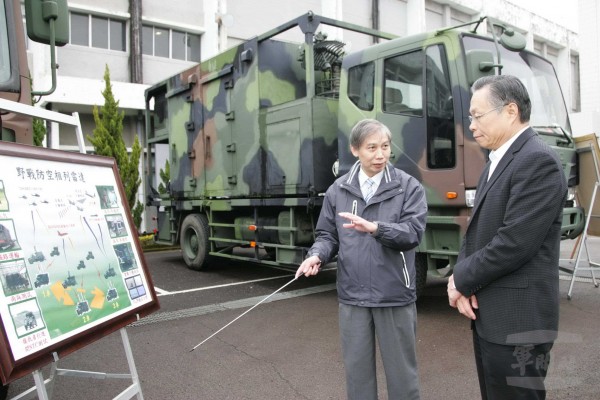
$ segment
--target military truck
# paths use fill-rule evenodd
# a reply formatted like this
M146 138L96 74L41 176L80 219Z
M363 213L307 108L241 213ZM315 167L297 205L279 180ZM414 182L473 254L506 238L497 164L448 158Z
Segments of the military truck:
M28 277L27 272L21 273L16 272L12 273L5 274L5 278L6 286L7 290L13 292L30 287L30 283Z
M485 17L469 23L433 32L398 38L393 35L308 13L243 43L146 89L147 190L149 206L157 206L157 242L170 245L180 244L185 262L191 269L203 269L214 256L294 268L303 260L314 239L314 229L327 187L356 162L349 150L349 135L354 124L364 118L375 118L386 124L393 133L391 163L419 179L426 189L429 208L426 233L417 251L417 287L420 292L428 275L449 276L455 263L473 203L478 178L486 161L486 154L473 139L468 120L471 84L481 76L499 73L517 75L529 89L533 104L531 125L559 154L571 189L577 182L576 156L568 114L552 63L524 49L525 39L509 27ZM320 30L324 24L385 40L358 51L346 51L344 42L329 40ZM572 198L564 210L563 237L577 237L583 225L583 211L574 205ZM304 41L295 43L275 37L292 29L300 30ZM486 38L475 33L484 22L492 36ZM158 178L169 162L168 183ZM162 194L157 190L159 183L167 188Z
M7 229L4 225L0 224L0 250L4 251L10 249L14 246L16 242L12 238L11 233L8 228Z

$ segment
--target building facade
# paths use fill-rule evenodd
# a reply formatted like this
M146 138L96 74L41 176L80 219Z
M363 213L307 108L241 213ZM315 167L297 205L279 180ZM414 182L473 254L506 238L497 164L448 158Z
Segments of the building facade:
M565 26L535 14L510 1L456 0L245 0L176 0L169 2L161 0L108 0L101 2L90 0L69 0L70 44L57 49L58 75L57 90L38 104L51 110L68 113L78 111L85 137L94 130L93 106L103 106L104 70L108 66L115 96L125 114L124 135L126 144L131 145L136 135L143 144L144 132L144 90L151 85L214 55L223 50L295 18L310 10L321 15L403 36L460 24L488 16L513 26L526 36L528 49L551 60L556 68L565 98L572 114L575 135L579 133L576 128L595 119L576 117L582 110L582 98L588 95L588 89L581 90L579 70L586 71L581 64L578 34ZM30 42L28 54L35 90L44 90L51 86L50 55L46 46ZM52 124L47 139L48 147L77 150L77 139L74 131ZM357 37L332 29L327 32L329 38L347 42L347 48L356 50L370 45L369 39ZM580 0L582 12L596 4L596 0ZM87 151L94 150L86 139ZM590 133L587 125L580 134ZM597 90L589 95L599 96ZM139 192L140 201L145 197ZM597 72L593 79L599 80Z

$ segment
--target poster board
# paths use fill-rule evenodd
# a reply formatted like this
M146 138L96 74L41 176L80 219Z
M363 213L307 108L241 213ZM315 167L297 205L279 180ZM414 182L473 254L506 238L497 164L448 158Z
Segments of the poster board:
M594 134L587 135L574 138L577 149L588 148L591 146L592 152L581 152L579 154L579 183L577 189L577 199L580 206L584 207L586 218L590 211L590 204L591 198L597 179L597 173L592 151L596 153L596 159L600 161L600 149L598 143L598 137ZM591 218L588 229L588 235L600 236L600 218ZM593 216L600 216L600 194L597 194L595 203L591 210Z
M54 361L54 352L60 358L160 308L127 204L115 161L111 158L74 153L4 142L0 142L0 368L2 383L7 383Z

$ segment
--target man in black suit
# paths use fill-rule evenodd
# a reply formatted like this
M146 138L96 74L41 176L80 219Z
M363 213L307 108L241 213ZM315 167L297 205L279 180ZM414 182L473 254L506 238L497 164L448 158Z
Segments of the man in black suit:
M456 265L448 283L449 304L472 321L474 349L482 400L544 399L546 394L544 382L550 360L550 351L557 335L559 306L558 269L562 212L567 192L567 184L558 156L529 126L531 103L526 88L517 77L503 75L485 77L475 81L470 107L470 130L480 146L491 151L488 163L479 181L474 206Z

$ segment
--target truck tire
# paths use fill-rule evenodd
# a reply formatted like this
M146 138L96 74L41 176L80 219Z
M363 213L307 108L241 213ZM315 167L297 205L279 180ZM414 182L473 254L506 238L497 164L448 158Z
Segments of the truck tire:
M424 253L417 253L415 256L416 281L416 289L417 299L421 296L426 285L428 268L427 261L427 255Z
M201 214L191 214L186 216L182 224L180 244L184 261L189 268L195 270L201 270L206 267L208 262L209 242L209 228L208 221L205 215Z
M8 385L4 386L3 384L2 386L0 381L0 400L4 400L7 398L8 392Z

